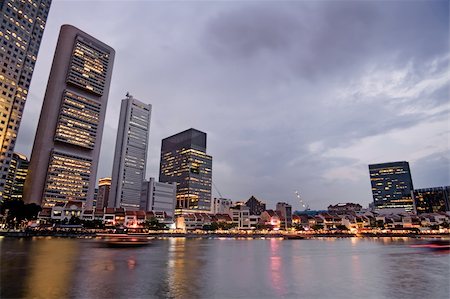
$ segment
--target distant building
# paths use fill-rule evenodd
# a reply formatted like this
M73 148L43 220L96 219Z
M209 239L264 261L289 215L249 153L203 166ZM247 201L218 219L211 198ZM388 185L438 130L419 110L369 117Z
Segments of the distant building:
M168 216L173 217L175 209L176 201L176 183L168 183L156 182L154 177L148 181L144 181L142 185L140 209L146 211L165 212Z
M233 203L232 203L231 199L221 198L214 198L212 208L212 213L215 214L229 214L230 210L230 206L231 207Z
M429 188L417 189L413 191L413 196L416 210L417 214L428 213L433 213L450 211L450 202L449 198L450 194L450 186L446 186L444 187L439 187Z
M230 208L230 215L232 219L233 224L236 224L237 229L251 229L251 225L252 225L250 218L250 212L249 208L245 205L237 205Z
M414 209L411 193L413 186L409 164L409 163L405 161L394 162L369 165L369 169L373 198L376 211L382 212L382 210L412 212Z
M37 58L47 18L52 0L30 0L26 1L10 0L0 0L0 7L0 119L0 200L8 177L8 171L13 154L19 129L21 122L26 100L29 93L29 88Z
M339 203L335 205L329 205L328 208L328 212L339 214L355 213L356 212L361 211L362 207L360 204L350 203Z
M292 224L292 206L284 202L278 202L276 205L276 211L279 212L282 223L281 224L282 227L290 227Z
M252 196L247 200L248 201L244 204L249 207L251 216L252 215L261 215L262 212L266 210L266 204L263 202L257 199L253 196Z
M104 178L100 178L98 184L98 193L96 203L96 210L102 210L107 207L108 207L108 203L111 186L111 179L110 177L106 177Z
M210 212L211 208L212 161L212 157L206 154L206 133L193 129L190 129L166 138L162 140L160 170L160 182L177 183L177 196L176 214L180 214L186 212Z
M114 49L84 32L70 25L63 25L60 31L35 138L24 193L24 200L28 203L35 203L47 208L56 204L77 201L81 202L89 208L93 208L93 202L102 136L114 59Z
M23 190L26 177L28 170L29 162L26 156L18 153L14 153L11 160L3 195L3 200L22 200L23 194Z
M145 104L127 94L126 99L122 100L118 127L112 175L110 198L108 203L109 207L122 207L128 210L139 210L142 183L143 183L146 171L149 133L152 106L149 104Z

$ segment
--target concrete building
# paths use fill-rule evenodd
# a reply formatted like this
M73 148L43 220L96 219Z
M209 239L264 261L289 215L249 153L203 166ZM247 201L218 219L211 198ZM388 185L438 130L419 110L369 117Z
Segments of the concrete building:
M13 153L4 190L3 196L3 200L22 200L23 194L23 190L26 177L28 171L29 163L28 159L25 155L17 153Z
M176 201L176 183L168 183L156 182L154 178L150 178L149 181L144 181L142 184L141 202L140 209L146 211L165 212L168 216L173 217L175 209Z
M413 186L409 164L408 162L404 161L394 162L369 165L369 170L375 210L382 213L385 212L412 212L414 209L411 193Z
M84 32L70 25L62 25L60 32L45 95L32 152L29 170L25 185L24 198L26 202L39 204L45 207L50 207L58 203L64 203L68 201L78 201L92 209L96 181L97 169L109 90L115 52L112 48Z
M0 198L1 200L8 175L8 171L12 158L25 104L27 97L32 76L51 3L51 0L31 0L27 1L9 0L1 0L0 5L0 116Z
M291 226L292 224L292 206L285 202L278 202L276 205L276 211L280 214L281 218L280 216L282 222L281 225L282 228L287 228Z
M98 191L96 205L96 210L102 210L107 207L108 207L108 203L111 186L111 179L110 177L106 177L104 178L100 178L98 184Z
M266 210L266 204L263 202L257 199L253 196L252 195L246 203L245 203L250 209L250 214L253 215L261 215L262 212Z
M450 211L450 198L449 200L450 192L450 186L446 186L444 187L439 187L418 189L414 190L412 194L414 200L415 208L417 214L428 213L434 213Z
M122 207L128 210L139 210L142 184L145 177L147 158L150 123L152 106L149 104L144 104L127 93L126 99L122 99L117 135L112 175L111 191L108 206L117 208Z
M230 212L230 208L233 204L231 200L232 199L220 198L215 198L213 199L212 212L214 214L229 214Z
M184 212L210 212L211 208L212 161L212 157L206 154L206 133L193 129L190 129L166 138L162 140L160 170L160 182L173 182L177 184L177 197L176 214L180 214Z
M248 206L244 205L237 205L230 208L230 215L232 219L232 223L235 224L237 229L251 229L250 212L250 210Z

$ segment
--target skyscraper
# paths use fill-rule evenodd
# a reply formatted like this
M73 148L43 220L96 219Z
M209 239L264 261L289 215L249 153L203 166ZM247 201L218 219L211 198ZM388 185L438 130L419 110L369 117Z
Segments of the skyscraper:
M414 210L413 202L411 192L413 189L413 185L409 166L409 162L404 161L394 162L369 165L369 170L375 209L377 210L396 209L410 212Z
M108 204L109 197L111 186L111 180L112 179L109 177L99 179L98 190L96 205L96 210L104 210L102 209L108 206Z
M49 208L58 202L77 201L81 202L92 209L96 179L97 169L107 102L115 52L112 48L82 31L70 25L63 25L60 32L39 121L32 152L29 171L25 186L24 200L29 203L36 203Z
M189 129L182 132L166 138L162 140L160 168L160 182L175 182L177 185L177 199L176 214L189 211L210 211L211 205L212 162L212 157L206 154L206 133L193 129Z
M450 186L446 186L442 187L437 187L429 188L417 189L413 191L413 196L416 210L417 214L426 213L433 213L450 211Z
M149 104L144 104L127 93L127 98L122 100L115 150L110 197L108 205L111 207L121 207L130 210L139 210L142 184L144 180L146 169L150 123L152 106Z
M26 177L28 170L29 162L26 156L18 153L14 153L11 160L7 178L4 189L3 198L5 200L22 200L23 194L23 190Z
M13 154L15 144L27 96L42 37L51 3L51 0L31 0L27 1L19 0L0 0L0 7L0 119L0 197L1 199L7 177L8 170Z
M168 216L173 217L176 203L176 183L166 183L156 182L155 178L150 178L149 180L143 182L142 187L141 202L140 209L146 211L165 212Z

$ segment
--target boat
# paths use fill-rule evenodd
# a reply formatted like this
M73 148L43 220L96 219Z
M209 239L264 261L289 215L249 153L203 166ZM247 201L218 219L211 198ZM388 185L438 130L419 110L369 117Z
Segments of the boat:
M142 247L150 245L152 241L148 237L144 236L137 236L122 234L107 234L103 235L100 235L100 239L99 241L102 246L110 248L127 248Z
M438 240L433 240L427 243L423 244L416 245L412 245L411 247L418 248L425 248L433 250L437 250L450 251L450 239L440 239Z

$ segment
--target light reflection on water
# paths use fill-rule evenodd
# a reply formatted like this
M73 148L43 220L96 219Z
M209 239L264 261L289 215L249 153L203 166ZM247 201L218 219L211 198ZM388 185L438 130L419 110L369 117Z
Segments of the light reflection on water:
M102 248L87 240L43 238L23 239L1 238L0 298L259 298L435 298L448 298L450 291L448 280L450 276L449 254L438 254L418 248L409 248L413 241L407 238L397 239L384 238L376 239L357 239L285 240L280 239L248 240L221 239L211 240L176 238L156 240L148 247L125 249Z

